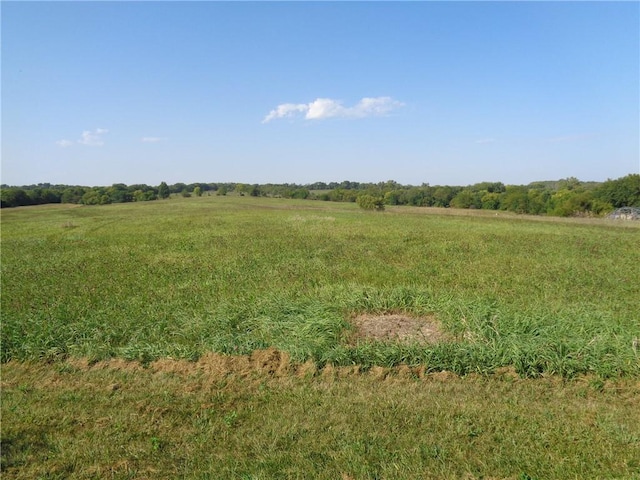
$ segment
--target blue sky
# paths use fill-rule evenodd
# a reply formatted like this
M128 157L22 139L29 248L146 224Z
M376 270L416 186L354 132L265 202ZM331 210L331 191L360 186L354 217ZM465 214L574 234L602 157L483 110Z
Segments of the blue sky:
M177 182L303 183L350 180L370 183L392 179L404 184L464 185L488 180L516 184L574 176L585 181L600 181L640 172L640 4L636 2L281 2L2 2L2 184L19 185L44 182L89 185Z

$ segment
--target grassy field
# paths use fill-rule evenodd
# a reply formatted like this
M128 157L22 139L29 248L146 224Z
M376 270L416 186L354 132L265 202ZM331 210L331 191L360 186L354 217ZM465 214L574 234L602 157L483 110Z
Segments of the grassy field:
M365 212L350 204L241 197L204 197L95 207L60 205L2 210L2 469L7 478L582 478L640 478L640 365L637 341L640 336L640 225L593 219L553 219L453 210L390 208L385 212ZM431 319L442 335L437 343L354 340L355 316L392 314ZM255 356L266 351L284 360L271 370ZM228 366L234 357L241 366Z

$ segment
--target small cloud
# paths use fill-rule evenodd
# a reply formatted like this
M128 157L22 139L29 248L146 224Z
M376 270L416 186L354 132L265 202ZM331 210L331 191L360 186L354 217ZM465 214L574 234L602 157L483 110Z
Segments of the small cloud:
M64 148L66 148L71 146L75 143L74 142L67 140L63 139L63 140L56 141L56 144L61 147Z
M496 141L496 139L492 138L483 138L475 141L476 144L484 144L495 143Z
M354 107L347 112L354 116L361 117L385 115L393 110L404 106L404 103L394 100L389 97L381 97L371 98L365 97Z
M330 118L361 118L375 116L383 116L396 109L404 106L404 103L400 102L389 97L364 97L357 104L351 107L345 107L341 101L328 98L319 98L307 104L298 104L288 103L279 105L265 116L262 123L267 123L275 119L291 117L297 114L304 114L305 120L316 120Z
M299 112L304 112L308 110L308 106L305 104L289 104L282 104L277 107L268 114L264 119L262 123L266 123L274 119L290 117Z
M109 132L107 129L98 128L93 131L83 131L81 137L77 142L77 143L88 146L103 146L104 142L101 136Z
M142 137L141 140L141 142L146 143L156 143L161 142L165 140L165 138L161 137Z
M346 108L342 106L340 102L338 101L326 98L319 98L307 105L305 119L309 120L312 119L321 119L335 117L347 116Z

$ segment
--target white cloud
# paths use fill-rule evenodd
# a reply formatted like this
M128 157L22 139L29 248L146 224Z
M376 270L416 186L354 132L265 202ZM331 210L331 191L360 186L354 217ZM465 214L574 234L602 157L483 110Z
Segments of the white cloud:
M304 112L308 110L308 106L305 104L292 104L282 104L268 114L263 121L264 124L274 119L279 118L291 117L298 112Z
M319 119L344 116L347 116L346 108L342 106L340 102L331 99L319 98L309 104L306 112L305 119Z
M359 117L380 115L384 115L397 108L404 106L404 104L389 97L379 97L373 98L365 97L354 107L350 111L351 114Z
M360 118L385 115L393 110L405 105L401 102L394 100L390 97L374 97L376 98L365 97L352 107L345 107L341 101L327 98L319 98L307 104L291 104L293 103L282 104L271 110L267 116L263 119L262 123L267 123L275 119L290 117L303 113L306 120L314 120L339 117L346 118Z
M157 143L165 140L164 138L160 137L142 137L141 140L141 142L146 143Z
M69 147L73 145L74 143L74 142L67 140L63 139L63 140L56 141L56 144L63 148Z
M78 141L78 143L83 145L90 146L103 146L104 142L101 136L109 132L107 129L98 128L93 131L83 131L81 137Z

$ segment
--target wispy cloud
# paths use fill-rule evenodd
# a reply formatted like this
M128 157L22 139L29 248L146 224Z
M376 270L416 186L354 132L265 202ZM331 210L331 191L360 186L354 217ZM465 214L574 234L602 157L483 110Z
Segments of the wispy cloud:
M141 142L146 143L156 143L161 142L165 140L165 138L161 137L142 137L141 140Z
M108 129L98 128L92 131L83 131L80 138L75 142L64 139L56 141L56 144L61 147L66 148L71 146L75 144L75 143L87 146L103 146L104 142L102 136L108 133Z
M273 120L283 118L293 117L297 115L303 115L304 119L309 120L315 120L340 117L343 118L361 118L375 116L383 116L400 107L405 104L389 97L364 97L356 105L349 107L344 106L341 101L328 98L318 98L310 103L300 104L287 103L279 105L265 116L262 123L267 123Z
M93 131L83 131L81 138L78 143L88 146L103 146L104 142L101 136L109 132L107 129L98 128Z
M475 141L476 144L484 144L495 143L497 139L493 138L482 138Z
M262 123L266 123L270 121L275 119L280 118L290 117L297 113L301 113L307 111L309 107L307 104L294 104L288 103L286 104L282 104L278 106L267 115L264 119Z

